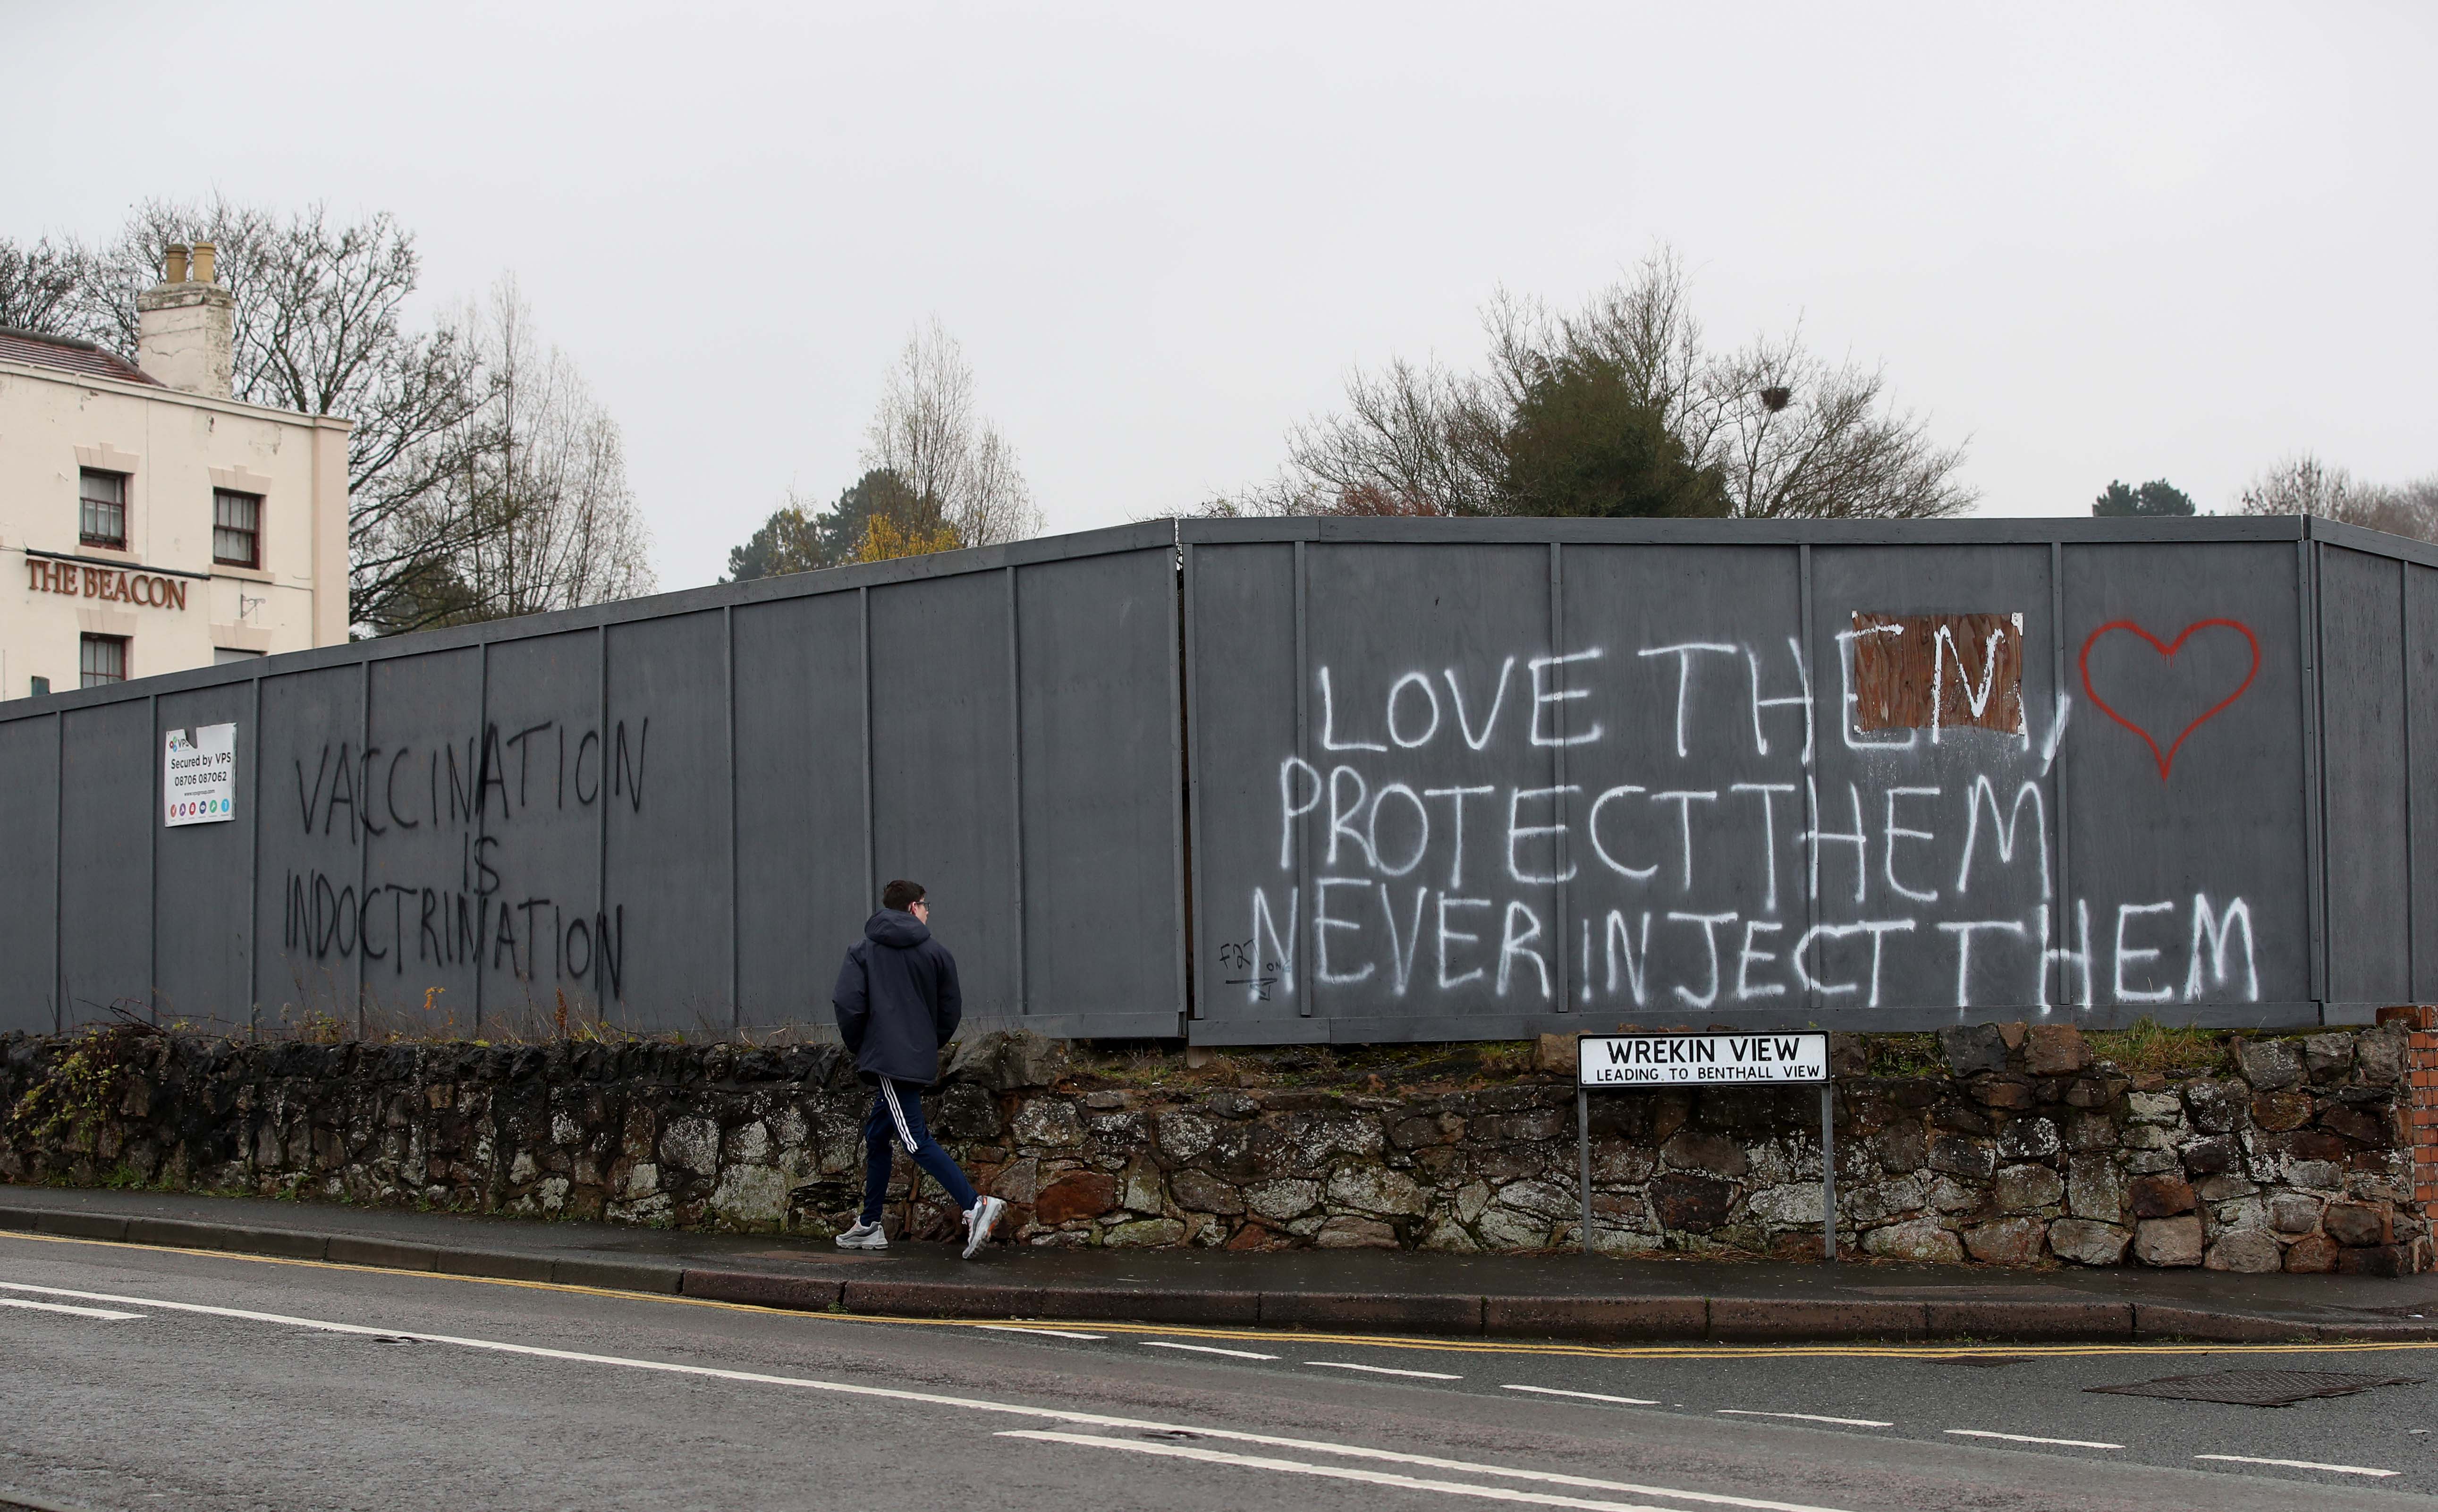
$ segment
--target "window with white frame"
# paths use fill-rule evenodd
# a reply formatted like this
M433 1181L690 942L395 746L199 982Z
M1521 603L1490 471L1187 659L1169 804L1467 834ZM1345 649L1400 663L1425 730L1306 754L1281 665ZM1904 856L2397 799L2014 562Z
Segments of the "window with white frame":
M216 564L260 568L259 536L262 496L227 489L214 489L213 557Z

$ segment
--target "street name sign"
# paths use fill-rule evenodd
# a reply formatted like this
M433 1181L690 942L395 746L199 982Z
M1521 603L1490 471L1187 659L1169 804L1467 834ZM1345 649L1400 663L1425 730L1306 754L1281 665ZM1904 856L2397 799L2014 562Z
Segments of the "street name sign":
M1588 1094L1592 1091L1769 1085L1816 1085L1820 1088L1824 1259L1836 1261L1834 1089L1829 1076L1828 1033L1816 1031L1749 1033L1641 1033L1578 1035L1579 1187L1581 1246L1587 1254L1594 1246Z
M1579 1084L1588 1088L1625 1088L1644 1086L1825 1083L1828 1079L1827 1033L1818 1032L1785 1033L1640 1034L1585 1035L1579 1037Z

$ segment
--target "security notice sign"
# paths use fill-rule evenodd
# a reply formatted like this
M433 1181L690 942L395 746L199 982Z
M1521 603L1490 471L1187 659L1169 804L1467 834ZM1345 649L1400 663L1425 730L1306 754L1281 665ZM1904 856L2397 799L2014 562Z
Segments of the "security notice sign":
M168 730L166 735L163 793L165 828L233 820L236 790L236 724L228 723Z
M1822 1032L1784 1033L1653 1034L1582 1035L1579 1040L1579 1085L1595 1088L1753 1083L1793 1084L1828 1082L1828 1035Z

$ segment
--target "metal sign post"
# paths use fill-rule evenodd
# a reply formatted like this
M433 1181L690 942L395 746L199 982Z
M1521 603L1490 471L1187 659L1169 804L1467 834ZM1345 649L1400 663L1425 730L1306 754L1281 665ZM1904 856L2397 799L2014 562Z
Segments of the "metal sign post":
M1582 1251L1590 1253L1593 1235L1588 1094L1590 1090L1654 1090L1676 1087L1818 1084L1821 1094L1824 1228L1824 1259L1836 1262L1833 1121L1833 1086L1828 1074L1828 1035L1822 1031L1779 1033L1672 1034L1669 1033L1586 1034L1578 1037L1579 1195Z
M1824 1208L1824 1261L1832 1264L1837 1262L1833 1126L1833 1082L1824 1079L1820 1084L1822 1145L1822 1190Z

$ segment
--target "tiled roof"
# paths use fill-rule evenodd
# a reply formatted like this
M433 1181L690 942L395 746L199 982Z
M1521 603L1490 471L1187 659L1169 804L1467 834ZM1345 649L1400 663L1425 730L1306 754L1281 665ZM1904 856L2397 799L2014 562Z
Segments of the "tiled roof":
M0 326L0 360L17 361L123 381L165 387L134 365L87 342Z

